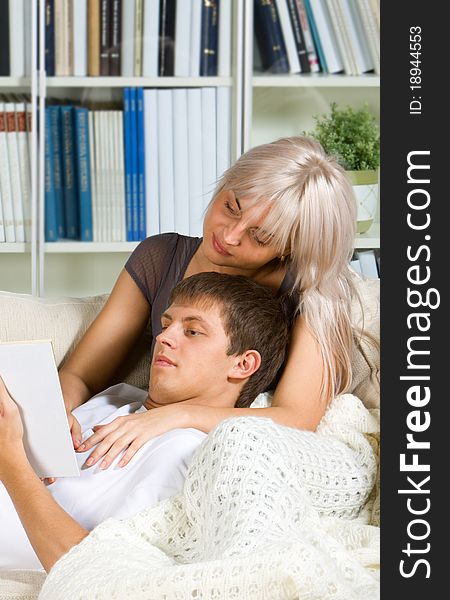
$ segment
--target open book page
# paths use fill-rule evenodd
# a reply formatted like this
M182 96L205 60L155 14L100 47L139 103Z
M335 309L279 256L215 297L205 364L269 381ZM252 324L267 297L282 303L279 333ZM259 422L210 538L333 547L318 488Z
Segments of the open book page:
M68 425L63 398L56 367L51 341L30 341L28 342L16 342L0 343L0 373L11 396L19 407L24 427L24 446L31 465L39 477L66 477L80 475Z

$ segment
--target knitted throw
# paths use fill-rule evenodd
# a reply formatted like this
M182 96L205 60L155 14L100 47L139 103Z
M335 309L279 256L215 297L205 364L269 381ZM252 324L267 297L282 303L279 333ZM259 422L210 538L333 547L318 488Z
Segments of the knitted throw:
M379 528L366 523L374 519L373 494L367 500L376 476L376 439L379 431L378 410L368 411L355 396L346 393L333 401L315 434L274 424L266 417L243 417L228 419L213 430L198 449L192 461L182 492L126 521L108 519L56 563L43 585L39 598L43 600L93 599L174 600L256 600L313 599L378 600ZM36 596L15 595L4 578L0 583L0 598L30 598ZM17 582L17 574L10 577L10 583Z

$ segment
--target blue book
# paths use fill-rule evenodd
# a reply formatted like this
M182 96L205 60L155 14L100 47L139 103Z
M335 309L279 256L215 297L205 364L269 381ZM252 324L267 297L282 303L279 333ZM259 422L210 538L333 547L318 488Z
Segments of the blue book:
M80 237L81 241L93 241L92 203L91 190L90 159L89 140L88 109L83 107L74 107L74 114L75 147L76 163L76 175L78 195L78 201L80 229Z
M275 0L255 0L254 7L254 28L256 41L259 48L264 71L278 74L285 73L289 73L289 64L280 21L275 2Z
M200 76L217 76L218 49L218 14L219 8L217 0L202 0L201 30L201 45Z
M51 146L53 153L53 165L54 187L56 199L57 220L58 230L58 237L62 238L66 237L65 217L64 196L62 170L62 153L61 142L60 111L59 106L48 106L46 115L50 125Z
M127 241L133 241L132 218L132 187L131 164L131 144L130 135L131 131L130 116L130 88L124 88L123 93L123 99L124 109L123 113L124 123L124 151L125 173L125 193L126 225L126 237Z
M57 215L55 191L54 186L53 153L52 140L50 132L51 127L50 120L49 109L46 107L45 134L45 182L44 219L45 241L48 242L58 241Z
M311 6L308 0L304 0L304 3L307 14L308 20L310 27L313 40L317 53L318 58L322 72L327 73L328 71L328 67L326 62L319 35L315 22Z
M137 140L137 113L136 88L130 88L130 115L129 119L130 129L130 134L129 138L130 142L130 159L131 181L131 194L132 241L139 241L139 226L138 221L139 217L138 210L138 163Z
M77 189L76 183L74 138L73 115L73 107L68 105L60 106L61 116L61 141L62 147L63 181L65 211L66 227L66 237L70 239L79 239L79 219Z
M144 240L146 237L146 198L145 175L145 141L144 136L145 132L144 121L144 101L143 88L136 88L137 118L137 154L138 176L138 240Z
M45 68L47 76L55 76L55 39L54 16L54 0L45 0Z

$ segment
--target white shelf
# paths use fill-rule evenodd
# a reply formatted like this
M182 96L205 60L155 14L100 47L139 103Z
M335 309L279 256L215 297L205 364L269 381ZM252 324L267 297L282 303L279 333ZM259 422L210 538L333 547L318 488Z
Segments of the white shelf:
M151 78L143 77L112 77L103 76L99 77L47 77L46 82L48 88L79 88L144 87L163 88L168 87L172 88L201 87L207 87L232 86L233 82L232 77L155 77Z
M55 242L45 243L44 248L44 252L49 253L61 254L68 253L131 253L137 246L140 242L91 242L69 241L62 241L60 242Z
M31 77L0 77L0 88L7 88L11 87L20 88L31 88Z
M318 74L306 74L278 75L274 74L270 75L259 75L257 74L253 76L253 87L337 87L341 88L362 87L380 87L380 77L372 74L357 76Z
M366 233L362 234L358 234L355 238L355 249L368 249L366 248L376 249L380 248L380 222L375 222Z
M2 242L0 245L0 253L26 253L31 251L31 243L11 242Z

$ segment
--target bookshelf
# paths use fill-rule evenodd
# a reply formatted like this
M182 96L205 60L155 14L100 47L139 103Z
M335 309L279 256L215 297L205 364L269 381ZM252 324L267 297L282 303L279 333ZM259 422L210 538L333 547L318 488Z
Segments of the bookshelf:
M233 162L244 151L252 146L267 142L282 136L295 135L310 129L313 124L313 115L326 111L332 101L357 107L367 102L372 112L379 116L379 95L380 77L374 74L352 75L318 73L298 75L268 75L254 72L253 65L254 40L253 23L253 2L249 0L232 0L232 72L230 77L78 77L72 76L46 77L44 72L36 73L38 87L41 97L36 96L35 103L50 98L89 102L118 102L125 87L137 87L161 89L227 87L231 90L232 103L231 122L231 153ZM0 243L0 289L49 296L71 295L76 296L92 295L109 291L129 255L139 242L85 242L66 240L55 242L45 242L42 227L37 229L35 245L28 243ZM33 81L31 77L0 77L0 93L30 93ZM367 234L358 235L355 240L355 249L378 249L380 245L379 215ZM44 197L44 179L42 175L36 194L40 200ZM40 169L39 152L35 159L35 169Z

